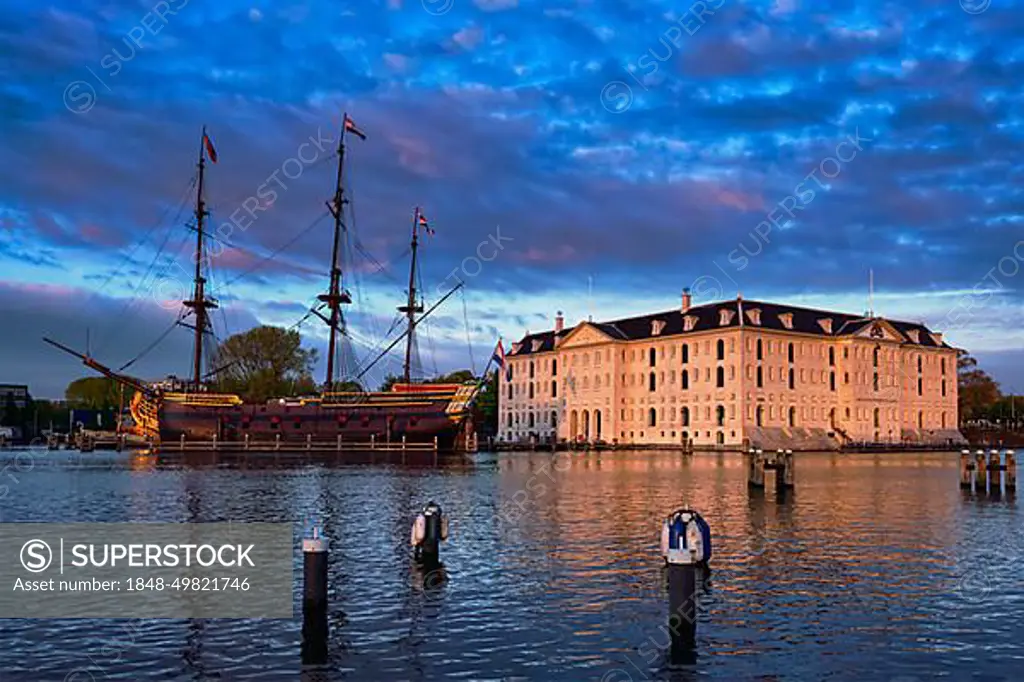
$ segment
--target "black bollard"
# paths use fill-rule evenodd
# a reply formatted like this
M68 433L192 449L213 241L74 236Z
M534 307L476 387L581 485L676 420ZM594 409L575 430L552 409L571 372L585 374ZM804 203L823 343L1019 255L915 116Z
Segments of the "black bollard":
M697 599L697 572L703 569L695 565L670 565L668 567L669 613L668 624L671 644L670 659L673 664L692 664L696 659Z
M315 666L326 664L328 656L328 624L327 617L328 595L328 540L322 536L318 527L314 526L311 537L304 538L302 545L304 561L303 576L303 619L302 642L302 661L304 665Z

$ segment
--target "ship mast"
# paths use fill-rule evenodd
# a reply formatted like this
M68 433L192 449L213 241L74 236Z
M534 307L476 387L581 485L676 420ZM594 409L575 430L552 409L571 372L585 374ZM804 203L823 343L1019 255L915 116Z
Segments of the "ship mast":
M347 291L342 290L341 285L342 272L340 262L341 235L344 228L343 208L347 200L344 196L343 179L343 171L345 147L345 135L350 126L350 120L346 113L343 118L337 151L338 160L335 193L332 201L327 202L328 208L334 218L334 224L331 271L328 293L318 295L318 300L326 304L330 311L329 317L317 314L329 325L329 336L326 375L324 391L330 391L334 383L334 363L339 325L342 321L341 305L351 303L351 298Z
M207 311L218 307L215 301L206 297L205 290L205 279L202 273L202 265L204 257L204 222L209 213L206 209L204 198L204 181L207 140L206 129L204 125L200 143L198 167L198 183L195 213L197 238L195 258L194 289L192 299L182 302L187 307L193 309L195 315L193 365L192 385L196 391L200 391L202 378L203 337L206 331L209 317Z
M411 381L411 356L414 339L415 314L423 312L423 306L416 303L416 297L415 278L417 261L418 231L421 219L420 208L415 208L412 228L411 251L411 260L407 304L398 308L399 312L405 313L407 320L406 347L403 369L403 382L408 385Z

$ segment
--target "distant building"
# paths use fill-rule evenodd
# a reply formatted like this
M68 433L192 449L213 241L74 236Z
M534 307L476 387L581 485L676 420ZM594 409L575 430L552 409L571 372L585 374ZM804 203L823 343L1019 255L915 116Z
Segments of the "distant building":
M32 402L31 396L27 385L9 384L0 384L0 412L13 400L16 407L23 409Z
M33 402L27 385L11 384L0 384L0 426L5 426L4 437L17 441L25 437L25 423L26 415L20 412ZM19 412L15 414L7 414L12 405Z
M551 331L528 335L511 346L499 393L499 440L515 442L598 441L628 445L692 445L696 447L828 449L855 442L945 445L964 442L957 428L957 350L922 324L738 299L692 307L689 292L684 292L680 309L608 322L583 322L567 330L560 312Z

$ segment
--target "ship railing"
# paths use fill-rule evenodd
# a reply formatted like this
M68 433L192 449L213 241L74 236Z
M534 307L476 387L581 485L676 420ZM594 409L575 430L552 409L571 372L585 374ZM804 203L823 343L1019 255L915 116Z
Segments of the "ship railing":
M243 402L239 396L231 394L187 393L164 393L164 399L169 402L181 403L186 405L207 406L232 406L241 405Z

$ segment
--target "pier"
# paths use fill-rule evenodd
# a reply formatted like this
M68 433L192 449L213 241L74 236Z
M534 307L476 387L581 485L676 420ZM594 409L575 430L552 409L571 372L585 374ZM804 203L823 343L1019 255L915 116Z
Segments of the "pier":
M960 456L960 488L966 492L987 493L993 496L998 496L1004 491L1008 494L1014 494L1016 490L1017 470L1014 450L1001 451L994 449L988 451L981 449L974 451L963 449Z

